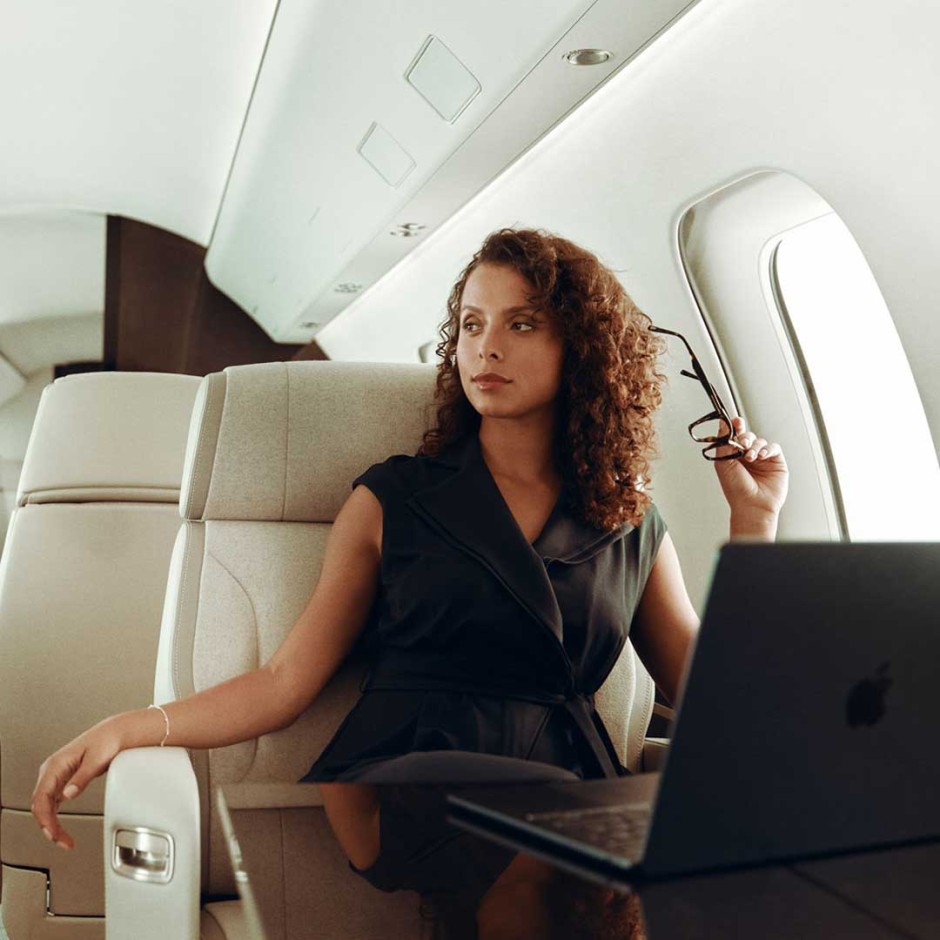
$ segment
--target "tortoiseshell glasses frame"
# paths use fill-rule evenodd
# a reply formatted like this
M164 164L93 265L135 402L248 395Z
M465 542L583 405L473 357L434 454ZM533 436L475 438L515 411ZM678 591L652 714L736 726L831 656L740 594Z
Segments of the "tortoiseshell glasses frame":
M650 331L679 338L685 346L691 359L692 372L685 369L680 370L682 375L699 381L709 398L714 410L691 423L688 428L690 435L694 441L708 445L701 451L707 460L714 461L741 459L746 451L745 447L738 441L733 433L732 419L729 411L706 375L689 343L681 333L655 326L649 326ZM716 420L723 421L728 430L727 434L698 436L695 430L700 426ZM717 454L718 449L726 446L737 448L736 452L721 455Z

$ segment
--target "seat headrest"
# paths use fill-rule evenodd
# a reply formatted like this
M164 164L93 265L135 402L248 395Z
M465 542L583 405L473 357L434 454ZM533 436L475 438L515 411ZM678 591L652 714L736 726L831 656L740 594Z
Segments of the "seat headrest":
M17 504L56 502L124 501L177 502L190 417L200 381L200 377L160 373L102 372L77 374L61 378L44 388L29 441L18 486Z
M185 519L331 522L349 494L352 480L370 465L397 453L414 454L432 418L436 368L432 365L299 361L229 367L204 379L194 409L183 479L180 511Z

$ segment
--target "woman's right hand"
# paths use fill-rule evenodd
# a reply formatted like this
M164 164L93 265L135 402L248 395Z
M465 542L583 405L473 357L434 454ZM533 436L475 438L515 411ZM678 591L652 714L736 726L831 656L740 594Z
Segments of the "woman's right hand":
M60 826L57 813L62 802L76 798L92 780L106 771L114 758L122 749L121 737L118 730L118 716L113 716L87 730L47 758L40 767L38 779L32 795L31 810L47 839L66 849L74 848L74 839Z

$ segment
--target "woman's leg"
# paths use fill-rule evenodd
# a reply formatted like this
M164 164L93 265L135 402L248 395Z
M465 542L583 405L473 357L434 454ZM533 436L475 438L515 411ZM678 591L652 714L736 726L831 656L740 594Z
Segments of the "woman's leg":
M353 783L321 783L320 789L328 821L345 854L355 867L361 870L367 869L374 864L380 852L379 807L377 787Z
M485 894L477 910L477 927L479 940L525 940L525 938L550 936L550 927L545 921L547 913L543 902L543 893L552 875L551 866L531 856L518 854Z
M519 853L482 898L476 913L478 940L530 940L533 936L544 940L567 939L573 936L616 938L620 940L647 940L638 896L622 894L557 870L547 863L528 855Z

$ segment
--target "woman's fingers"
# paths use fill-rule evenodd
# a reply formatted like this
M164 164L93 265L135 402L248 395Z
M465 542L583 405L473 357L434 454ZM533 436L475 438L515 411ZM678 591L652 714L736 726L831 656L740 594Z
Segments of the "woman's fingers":
M745 439L742 442L746 449L745 454L745 460L752 461L758 458L760 451L766 447L768 442L764 439L750 433L745 435Z
M121 748L121 740L113 719L106 719L59 750L42 764L32 798L32 812L47 838L64 848L73 848L74 840L61 826L58 819L58 809L63 801L74 799L82 793L90 782L105 771Z
M57 812L59 800L54 791L45 788L34 794L31 808L33 814L40 826L44 835L49 841L54 842L64 848L73 848L74 840L59 823Z
M31 811L47 839L67 849L74 847L74 839L61 827L58 817L58 807L63 800L72 798L74 793L68 785L75 772L81 765L81 756L71 758L57 754L49 759L41 766L38 780L32 796Z
M743 459L748 462L759 460L769 459L782 453L781 446L777 442L772 443L750 431L747 431L743 418L735 416L732 420L733 428L733 437L743 448ZM721 427L727 427L723 421Z

